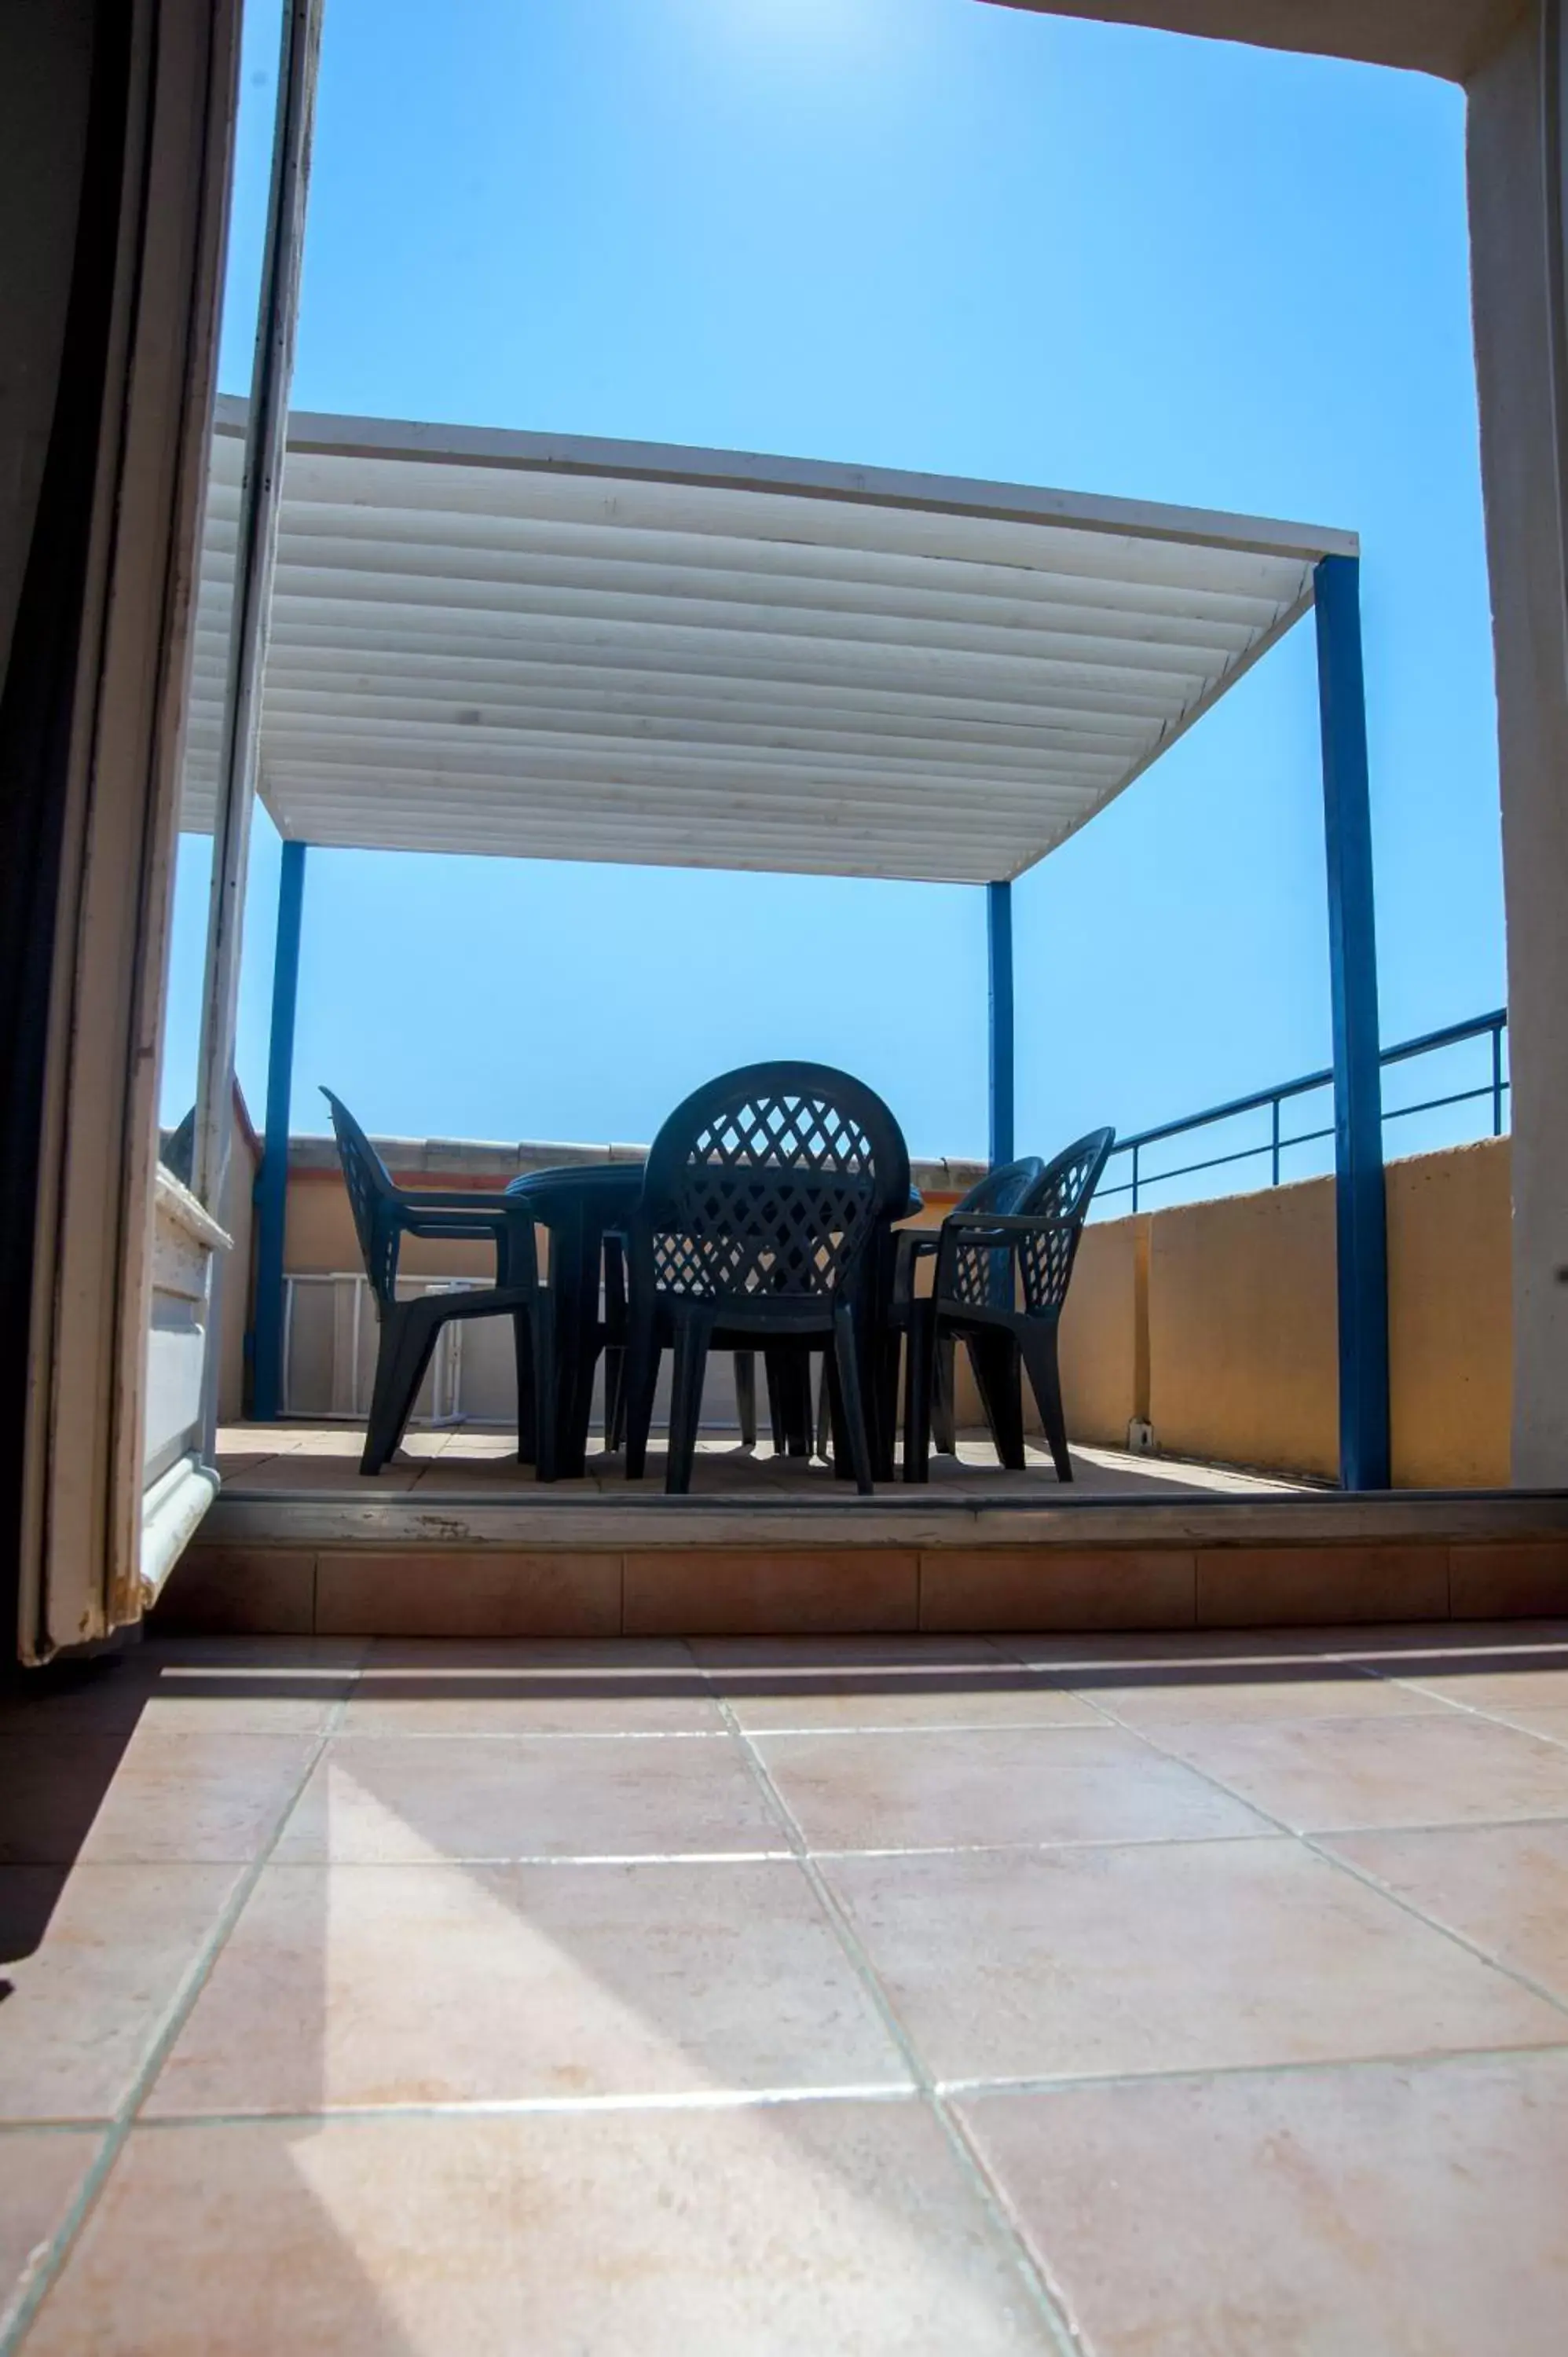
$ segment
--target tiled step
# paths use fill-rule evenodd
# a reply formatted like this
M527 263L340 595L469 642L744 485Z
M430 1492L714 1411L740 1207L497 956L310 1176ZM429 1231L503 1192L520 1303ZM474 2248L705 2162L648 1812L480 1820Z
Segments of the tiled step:
M1012 1506L950 1501L737 1506L730 1501L415 1500L404 1494L220 1499L166 1589L155 1618L165 1627L283 1634L523 1636L1144 1630L1552 1616L1568 1613L1568 1496L1556 1492L1082 1501Z

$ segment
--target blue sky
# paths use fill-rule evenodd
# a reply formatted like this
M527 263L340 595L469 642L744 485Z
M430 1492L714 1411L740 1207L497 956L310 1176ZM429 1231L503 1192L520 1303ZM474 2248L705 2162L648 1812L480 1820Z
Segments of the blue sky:
M1495 725L1469 328L1461 94L1416 77L1028 15L969 0L328 0L295 400L299 407L683 441L1003 478L1353 525L1362 535L1383 1027L1391 1040L1498 1005L1504 996ZM421 1134L639 1140L699 1078L748 1058L802 1052L843 1062L884 1091L918 1153L984 1151L984 896L971 888L316 852L308 877L295 1126L323 1128L313 1084L328 1081L375 1130ZM1019 1146L1047 1150L1101 1119L1128 1131L1327 1061L1329 1013L1311 624L1289 640L1141 782L1016 888ZM252 7L221 381L246 388L276 41L276 4ZM177 905L164 1109L177 1118L193 1075L207 846L187 844ZM278 848L263 814L254 838L239 1069L260 1111Z

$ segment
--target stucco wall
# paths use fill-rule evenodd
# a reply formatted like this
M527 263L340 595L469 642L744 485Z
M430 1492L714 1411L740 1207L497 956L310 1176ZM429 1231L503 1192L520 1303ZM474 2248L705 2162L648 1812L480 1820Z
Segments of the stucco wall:
M1060 1357L1064 1398L1073 1437L1118 1448L1125 1447L1131 1419L1147 1415L1148 1388L1146 1292L1150 1219L1143 1214L1087 1227L1075 1265L1060 1332Z
M1511 1390L1509 1141L1503 1139L1391 1164L1387 1174L1392 1459L1396 1487L1503 1486L1509 1482Z
M1163 1453L1335 1478L1338 1453L1333 1182L1322 1179L1097 1225L1087 1232L1063 1325L1061 1361L1069 1427L1076 1438L1120 1447L1133 1415L1148 1415ZM1509 1480L1512 1342L1509 1287L1509 1141L1503 1139L1391 1163L1386 1174L1389 1233L1391 1376L1393 1479L1397 1487L1505 1486ZM1146 1250L1146 1279L1138 1278L1139 1251Z

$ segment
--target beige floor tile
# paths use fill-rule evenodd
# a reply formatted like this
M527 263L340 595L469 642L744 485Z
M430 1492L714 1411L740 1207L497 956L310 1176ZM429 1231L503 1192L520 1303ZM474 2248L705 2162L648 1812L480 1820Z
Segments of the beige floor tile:
M66 2223L82 2182L100 2147L101 2137L92 2132L37 2130L9 2133L0 2138L0 2334L5 2333L31 2290L52 2240Z
M882 1639L693 1640L692 1651L742 1726L754 1730L983 1725L1099 1725L1099 1716L1052 1681L1009 1661L985 1638L892 1637Z
M131 1658L160 1670L172 1665L199 1666L242 1671L310 1674L353 1673L368 1656L371 1641L362 1637L298 1634L167 1632L155 1629Z
M1129 1683L1110 1667L1087 1679L1073 1676L1071 1682L1102 1708L1133 1727L1154 1727L1193 1721L1398 1717L1444 1712L1450 1706L1439 1696L1380 1678L1356 1664L1300 1658L1273 1663L1256 1660L1196 1667L1180 1662L1145 1667Z
M757 1738L769 1774L812 1848L833 1849L1123 1841L1262 1833L1265 1829L1254 1813L1119 1729L1104 1728L997 1729L931 1729L918 1733L772 1735Z
M278 1846L279 1859L423 1863L446 1858L510 1859L541 1856L626 1857L783 1850L786 1841L736 1747L724 1737L448 1738L439 1743L408 1736L339 1738L319 1764Z
M1208 1724L1161 1728L1160 1742L1262 1810L1298 1829L1458 1823L1568 1814L1568 1752L1532 1736L1454 1709L1436 1715L1376 1718Z
M1099 1727L1100 1714L1056 1682L994 1663L989 1669L872 1674L804 1674L794 1678L736 1684L725 1696L740 1726L754 1731L830 1729L908 1730L964 1727Z
M1522 1650L1513 1656L1490 1653L1480 1656L1473 1666L1450 1666L1442 1654L1406 1667L1382 1664L1384 1674L1420 1691L1481 1712L1500 1712L1524 1708L1568 1708L1568 1648Z
M1433 2065L1176 2081L977 2099L962 2108L970 2130L1094 2357L1385 2357L1562 2356L1568 2304L1568 2058L1521 2058Z
M233 1496L328 1491L356 1496L386 1494L412 1490L426 1469L422 1462L391 1463L375 1477L360 1477L355 1463L337 1454L302 1449L273 1459L242 1474L233 1487Z
M0 1868L0 1960L12 1990L0 2008L0 2117L9 2120L109 2119L126 2098L176 1996L210 1941L240 1869L223 1866L78 1866L66 1877L48 1867Z
M303 1778L316 1746L304 1737L247 1733L183 1734L138 1730L127 1738L62 1729L47 1735L0 1738L0 1863L65 1864L77 1857L93 1863L245 1862L271 1837Z
M908 2083L897 2052L800 1867L781 1862L533 1868L464 1867L275 1867L263 1873L163 2073L150 2107L154 2113L305 2111L324 2106L660 2093L721 2088L843 2087Z
M1469 1620L1444 1624L1392 1622L1345 1629L1346 1650L1377 1654L1387 1652L1473 1656L1499 1652L1510 1657L1529 1647L1568 1647L1568 1620L1542 1618Z
M920 1671L1006 1666L1012 1656L983 1636L935 1636L912 1631L870 1633L693 1637L683 1649L703 1673L727 1690L730 1680L771 1673Z
M1013 1658L1064 1674L1079 1668L1095 1674L1133 1673L1150 1665L1160 1670L1186 1665L1197 1674L1255 1662L1271 1671L1283 1663L1296 1661L1313 1668L1326 1656L1337 1656L1354 1631L1305 1630L1180 1631L1118 1631L998 1636L994 1641Z
M793 2104L704 2113L413 2118L332 2123L311 2133L280 2124L143 2131L131 2139L27 2344L30 2357L682 2357L694 2346L732 2357L1015 2357L1050 2351L1006 2247L1000 2244L938 2126L918 2104Z
M673 1642L562 1640L432 1641L381 1640L375 1643L342 1726L346 1734L659 1733L721 1733L725 1725L719 1708L684 1648Z
M1276 1840L827 1861L826 1878L846 1901L872 1963L928 2066L941 2079L1111 2075L1568 2041L1568 2017L1296 1842Z
M1504 1963L1530 1975L1568 2004L1568 1825L1567 1822L1403 1832L1343 1834L1324 1846L1368 1873L1434 1921L1447 1925Z
M1499 1704L1489 1707L1486 1715L1509 1726L1559 1745L1568 1745L1568 1706L1526 1706Z
M152 1641L115 1659L82 1664L77 1675L52 1679L0 1706L0 1726L12 1732L42 1733L70 1727L111 1734L147 1731L196 1734L253 1733L311 1735L323 1733L353 1684L353 1669L286 1654L287 1640L275 1641L269 1655L226 1657L220 1649L226 1641L209 1641L206 1656L187 1656L169 1642Z

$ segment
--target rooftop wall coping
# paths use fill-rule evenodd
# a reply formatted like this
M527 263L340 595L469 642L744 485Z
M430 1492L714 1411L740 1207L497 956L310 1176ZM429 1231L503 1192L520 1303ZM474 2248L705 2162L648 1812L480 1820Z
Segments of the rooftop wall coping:
M456 1176L509 1180L526 1172L581 1165L644 1160L649 1147L639 1144L593 1144L526 1140L515 1143L432 1138L381 1137L371 1141L390 1170L400 1176ZM925 1194L963 1194L983 1176L988 1166L981 1160L941 1157L911 1160L912 1181ZM295 1135L289 1140L289 1171L336 1173L339 1166L335 1142L330 1136Z

